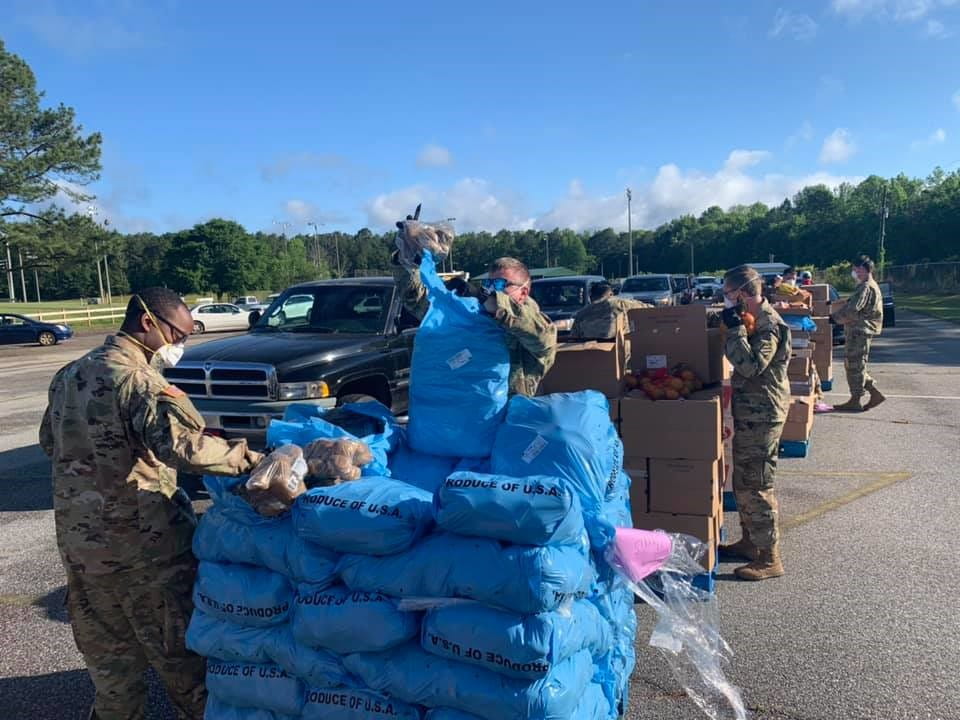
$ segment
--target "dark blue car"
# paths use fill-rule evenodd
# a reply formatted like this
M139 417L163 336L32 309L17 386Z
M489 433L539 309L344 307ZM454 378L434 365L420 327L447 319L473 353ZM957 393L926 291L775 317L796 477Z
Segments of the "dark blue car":
M26 344L37 343L44 346L52 346L73 336L73 330L67 325L42 322L20 315L6 313L0 315L0 344Z

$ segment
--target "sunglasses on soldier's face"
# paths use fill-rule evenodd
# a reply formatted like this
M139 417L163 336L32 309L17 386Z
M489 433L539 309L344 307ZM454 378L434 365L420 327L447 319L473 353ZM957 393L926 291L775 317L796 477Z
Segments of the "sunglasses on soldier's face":
M487 279L481 282L483 287L487 291L505 292L508 287L523 287L526 285L509 282L504 278L495 278L493 279Z
M185 344L190 335L190 332L185 333L169 320L158 313L153 313L156 318L168 326L175 334L172 338L171 344L177 345L178 344Z

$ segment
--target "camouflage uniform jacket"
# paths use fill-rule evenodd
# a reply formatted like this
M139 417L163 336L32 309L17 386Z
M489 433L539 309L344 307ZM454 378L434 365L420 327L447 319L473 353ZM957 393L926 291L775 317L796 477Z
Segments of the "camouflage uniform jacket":
M523 304L514 303L505 293L496 293L498 307L493 319L507 332L505 340L510 359L509 391L511 395L535 395L542 379L553 365L556 355L557 333L552 323L540 310L536 302L529 296ZM419 273L416 269L410 271L398 266L393 273L404 305L417 318L422 319L430 307L426 289L420 280Z
M74 571L97 575L132 570L141 570L189 551L196 520L188 497L177 485L177 469L206 473L235 475L249 471L262 456L248 449L245 441L234 443L202 434L204 422L188 398L148 364L143 352L131 341L121 336L109 336L103 345L61 369L55 376L48 392L48 404L39 433L40 445L53 461L54 508L58 543L65 566Z
M570 333L571 338L584 339L608 339L616 337L620 320L629 310L653 308L649 304L633 300L611 296L592 303L577 313Z
M870 277L858 286L842 308L834 314L834 320L845 326L847 330L871 336L881 335L883 320L883 307L882 294L878 284Z
M734 372L731 382L733 389L733 412L735 419L767 423L778 423L785 422L790 402L791 391L788 376L788 365L791 355L791 337L789 328L767 301L763 301L756 320L756 330L749 338L743 325L727 331L725 354L733 366Z

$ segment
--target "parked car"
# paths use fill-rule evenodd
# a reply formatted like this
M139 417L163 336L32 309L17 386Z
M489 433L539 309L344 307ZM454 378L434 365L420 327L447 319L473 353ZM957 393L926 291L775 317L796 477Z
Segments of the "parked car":
M704 276L695 278L696 295L698 299L704 299L713 300L722 295L722 280L715 277Z
M281 418L289 404L307 403L325 408L365 399L376 399L401 416L407 411L412 349L419 321L403 308L391 277L320 281L294 286L283 292L248 334L213 341L188 348L181 363L165 372L167 378L190 396L213 433L230 438L245 437L256 447L264 446L269 421Z
M671 306L680 304L680 294L677 289L672 276L668 274L636 275L626 279L621 287L620 296L626 298L639 300L657 306Z
M245 310L251 310L262 304L256 296L242 296L235 298L231 303Z
M75 332L67 325L42 322L22 315L6 313L0 315L0 344L30 344L35 343L45 346L52 346L61 341L70 339Z
M896 314L894 296L891 283L882 281L879 285L881 291L883 303L883 328L895 327L896 323Z
M250 311L229 303L213 303L194 306L191 310L191 314L194 320L194 333L199 334L212 331L241 331L249 329L249 319Z
M541 311L557 325L559 331L564 332L570 329L574 316L581 310L590 304L590 293L593 286L607 280L601 276L570 276L557 278L546 278L534 280L531 286L531 295L540 307Z

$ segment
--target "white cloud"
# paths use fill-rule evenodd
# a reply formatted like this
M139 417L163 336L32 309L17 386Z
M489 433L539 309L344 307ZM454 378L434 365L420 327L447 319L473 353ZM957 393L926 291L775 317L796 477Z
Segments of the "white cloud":
M796 132L789 136L786 141L786 145L788 149L793 147L801 143L808 143L813 139L814 129L811 123L807 120L798 128Z
M846 129L842 128L838 128L831 133L824 141L819 158L820 164L838 164L843 163L850 159L857 151L857 147L850 132Z
M21 3L14 19L49 46L76 58L83 58L110 51L129 51L149 47L163 32L157 33L158 19L147 6L141 7L128 2L113 0L104 0L93 7L78 11L68 3L54 0L40 0L29 3Z
M593 192L576 179L572 180L564 194L550 203L547 209L533 214L522 197L499 188L482 179L466 178L445 189L417 186L405 188L377 197L367 205L367 214L371 226L387 228L414 208L418 202L424 202L425 216L436 217L456 216L456 226L459 232L485 230L494 232L501 229L552 229L556 227L586 230L610 227L620 230L627 229L627 212L625 196L621 189L611 193ZM674 164L663 165L651 182L633 187L633 226L652 228L682 214L699 213L714 205L722 207L759 202L775 206L807 185L822 184L834 187L844 182L856 182L860 179L821 172L805 175L760 174L750 171L771 156L765 151L735 150L729 154L722 167L713 173L682 169Z
M413 211L418 204L423 203L423 220L455 218L457 231L466 232L487 229L527 229L533 225L533 220L521 211L525 204L517 194L493 186L486 180L468 177L458 181L452 186L444 190L418 185L379 195L367 204L366 211L369 223L377 227L391 227L397 221Z
M923 19L936 10L943 7L948 7L955 4L957 0L832 0L831 6L834 12L854 20L860 20L866 17L873 17L883 19L892 19L899 22L916 22Z
M346 222L350 219L341 214L321 211L315 204L299 199L291 199L284 203L284 214L298 225L305 225L311 221L320 225Z
M419 153L417 159L417 166L424 168L443 167L451 165L453 160L451 152L447 148L433 144L428 144Z
M926 138L922 140L918 140L911 143L911 149L918 150L942 144L946 141L946 133L944 129L938 128Z
M769 32L769 37L779 37L783 35L788 35L799 41L811 40L817 35L818 25L808 14L796 14L787 9L779 8L775 14L773 24Z
M930 37L941 39L950 38L953 34L953 32L947 29L943 23L937 20L927 20L925 33Z

